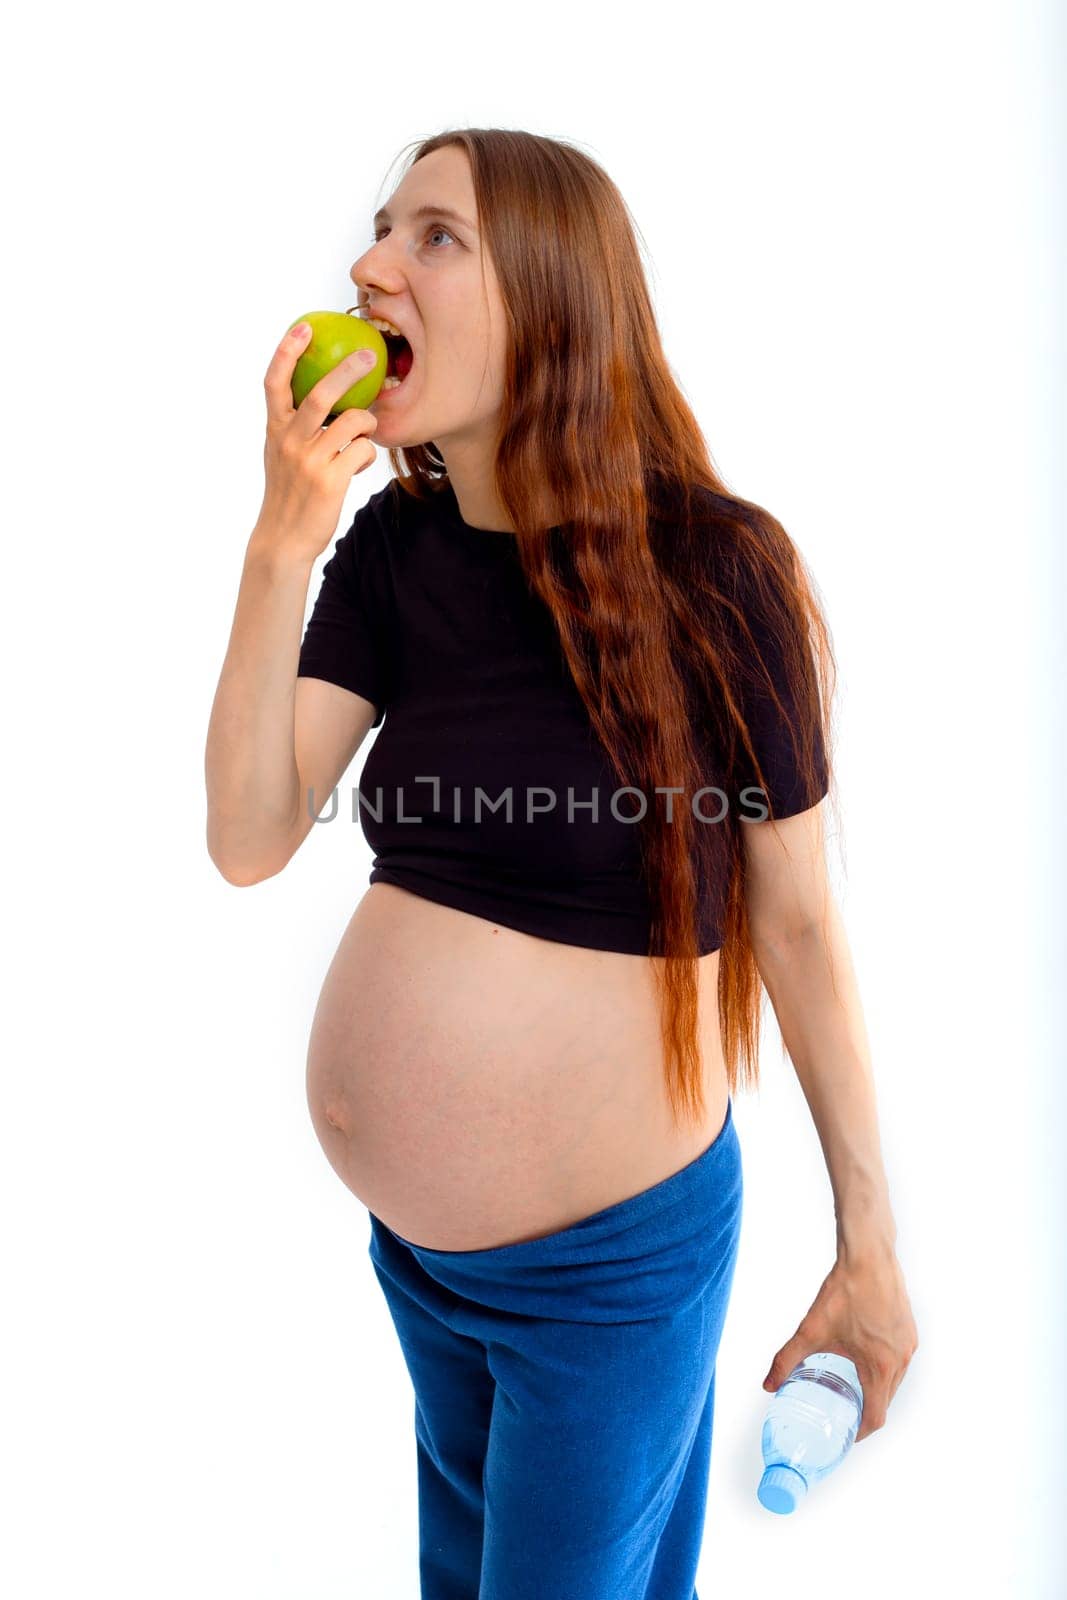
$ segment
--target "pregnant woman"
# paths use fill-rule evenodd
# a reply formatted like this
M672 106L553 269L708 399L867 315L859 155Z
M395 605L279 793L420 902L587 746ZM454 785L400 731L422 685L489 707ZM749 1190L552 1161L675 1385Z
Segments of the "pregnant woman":
M367 316L385 325L398 377L368 409L328 413L362 370L354 358L327 374L295 409L289 381L303 341L287 333L267 369L266 491L249 546L206 750L209 854L229 883L250 886L282 871L321 815L360 819L375 865L327 973L312 1025L307 1067L309 1110L327 1158L369 1212L370 1254L414 1387L422 1597L439 1600L693 1600L707 1496L716 1364L738 1248L743 1178L731 1094L757 1081L760 999L766 985L828 1161L837 1215L838 1257L795 1335L780 1349L764 1384L775 1388L807 1353L835 1348L855 1360L866 1392L860 1438L879 1427L918 1341L895 1249L864 1029L846 942L826 878L821 802L831 789L827 633L797 549L770 513L725 491L665 360L624 201L600 167L570 145L520 132L465 129L422 142L351 274ZM335 534L347 486L377 455L385 446L393 473L336 541L302 635L312 568ZM336 789L371 728L379 729L356 788Z

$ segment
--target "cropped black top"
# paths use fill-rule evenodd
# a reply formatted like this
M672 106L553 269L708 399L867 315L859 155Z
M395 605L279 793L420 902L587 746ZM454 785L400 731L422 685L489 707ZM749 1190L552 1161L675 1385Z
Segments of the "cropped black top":
M300 649L298 675L328 680L366 698L375 706L374 728L383 728L368 752L354 799L366 840L375 854L369 882L390 882L428 899L542 938L605 951L648 954L652 908L640 873L639 802L623 789L570 674L551 614L527 583L513 534L474 528L462 520L454 490L447 484L428 501L417 500L392 481L360 508L327 562ZM771 701L744 708L778 819L818 804L827 786L807 791L793 762L791 742ZM725 884L700 882L700 954L720 947ZM699 805L714 819L720 803L711 793ZM336 817L350 821L353 807L337 802ZM709 753L707 784L717 783ZM742 815L765 816L758 804Z

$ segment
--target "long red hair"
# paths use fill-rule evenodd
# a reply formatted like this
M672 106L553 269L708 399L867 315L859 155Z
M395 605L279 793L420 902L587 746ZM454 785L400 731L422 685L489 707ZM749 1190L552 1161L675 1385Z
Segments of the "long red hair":
M637 786L649 801L639 826L644 877L653 913L649 954L660 988L666 1086L675 1117L704 1120L703 1073L698 1034L698 860L724 886L718 978L719 1025L730 1090L758 1086L762 984L747 930L744 852L735 808L716 826L694 824L689 803L673 804L673 825L656 790L683 787L686 800L710 781L698 757L698 733L711 730L731 772L742 758L760 787L765 781L742 710L746 685L773 681L745 618L756 601L789 688L797 768L814 787L817 760L824 758L835 808L830 707L837 675L829 635L807 566L781 524L765 509L728 492L664 355L629 212L616 186L594 160L570 144L522 131L462 128L417 142L412 162L451 144L466 150L472 172L478 226L497 273L511 334L494 460L496 491L514 529L526 578L553 616L574 682L623 786ZM433 496L447 479L431 442L387 451L401 489L421 499ZM560 508L560 541L545 527L545 504Z

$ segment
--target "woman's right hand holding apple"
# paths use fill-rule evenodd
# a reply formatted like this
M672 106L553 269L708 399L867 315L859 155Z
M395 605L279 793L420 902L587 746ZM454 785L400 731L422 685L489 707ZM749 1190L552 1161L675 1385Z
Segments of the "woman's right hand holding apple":
M288 331L277 348L264 377L267 413L264 459L266 484L256 529L261 540L310 564L321 554L336 531L350 479L375 461L377 452L369 436L377 428L378 418L369 411L355 406L344 410L328 426L325 421L334 403L374 364L373 352L357 351L343 360L312 387L298 407L293 405L292 374L309 336Z

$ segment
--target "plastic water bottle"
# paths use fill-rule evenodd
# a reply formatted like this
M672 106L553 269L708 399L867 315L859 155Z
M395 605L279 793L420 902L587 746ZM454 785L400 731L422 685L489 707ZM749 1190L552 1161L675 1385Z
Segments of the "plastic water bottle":
M863 1392L856 1367L847 1357L825 1351L808 1356L791 1373L774 1395L764 1416L761 1441L765 1469L756 1494L766 1509L781 1514L791 1513L814 1485L829 1475L842 1461L853 1445L862 1415Z

